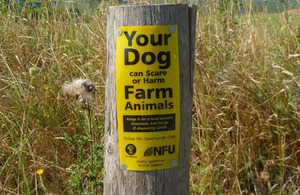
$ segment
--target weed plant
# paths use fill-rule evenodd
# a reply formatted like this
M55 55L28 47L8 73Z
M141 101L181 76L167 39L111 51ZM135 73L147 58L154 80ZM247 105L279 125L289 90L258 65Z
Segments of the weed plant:
M198 3L198 17L197 21L194 87L193 130L191 151L190 194L300 194L300 37L299 9L287 10L281 13L256 12L252 5L245 1L243 14L238 14L242 5L236 1L215 0ZM41 7L20 6L5 0L0 1L0 186L0 194L98 194L102 192L102 145L105 105L104 101L106 48L106 6L119 4L119 2L109 1L93 4L79 2L62 5L46 0L41 2ZM97 104L85 111L75 103L67 101L60 96L60 88L64 82L78 77L91 79L96 87ZM138 2L128 1L129 4L162 3L158 1Z

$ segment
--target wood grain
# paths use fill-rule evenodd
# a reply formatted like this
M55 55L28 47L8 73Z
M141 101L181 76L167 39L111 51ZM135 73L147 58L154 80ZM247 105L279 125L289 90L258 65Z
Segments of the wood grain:
M127 6L118 6L108 7L107 30L107 48L106 81L106 91L105 98L106 104L104 146L104 194L124 195L125 194L131 195L136 194L153 194L158 195L162 194L183 195L189 193L189 168L191 141L192 119L193 76L194 68L194 58L196 11L197 7L194 5L190 6L187 4L166 4L164 5L149 5ZM178 37L180 73L180 92L181 98L180 115L180 139L179 166L174 168L154 171L133 171L121 170L119 163L117 113L116 90L116 47L117 37L116 33L117 26L145 26L148 25L178 25Z

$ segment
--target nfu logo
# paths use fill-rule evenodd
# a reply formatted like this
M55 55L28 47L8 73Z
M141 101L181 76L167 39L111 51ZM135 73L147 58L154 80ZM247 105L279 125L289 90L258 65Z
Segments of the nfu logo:
M145 156L153 156L151 155L155 156L160 155L158 156L165 155L165 152L169 152L167 153L172 154L175 152L175 145L169 145L167 146L151 147L149 147L149 148L145 150L144 155Z

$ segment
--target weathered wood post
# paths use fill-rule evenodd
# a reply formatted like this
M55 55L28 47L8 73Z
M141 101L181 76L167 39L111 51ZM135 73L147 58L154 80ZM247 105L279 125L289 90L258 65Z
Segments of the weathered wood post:
M124 195L143 194L177 194L181 195L189 193L189 168L191 141L192 117L193 80L194 64L195 30L197 8L195 5L181 4L167 4L163 5L115 6L108 8L107 29L107 47L106 106L104 160L104 194Z

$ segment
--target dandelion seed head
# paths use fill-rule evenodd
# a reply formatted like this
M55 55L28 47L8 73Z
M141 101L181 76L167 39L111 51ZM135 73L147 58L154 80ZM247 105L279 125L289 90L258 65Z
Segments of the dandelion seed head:
M66 97L68 99L72 99L78 101L83 107L87 107L87 105L96 103L95 102L95 92L96 90L94 85L90 80L86 79L75 79L70 82L68 81L63 84L61 90L62 95Z

